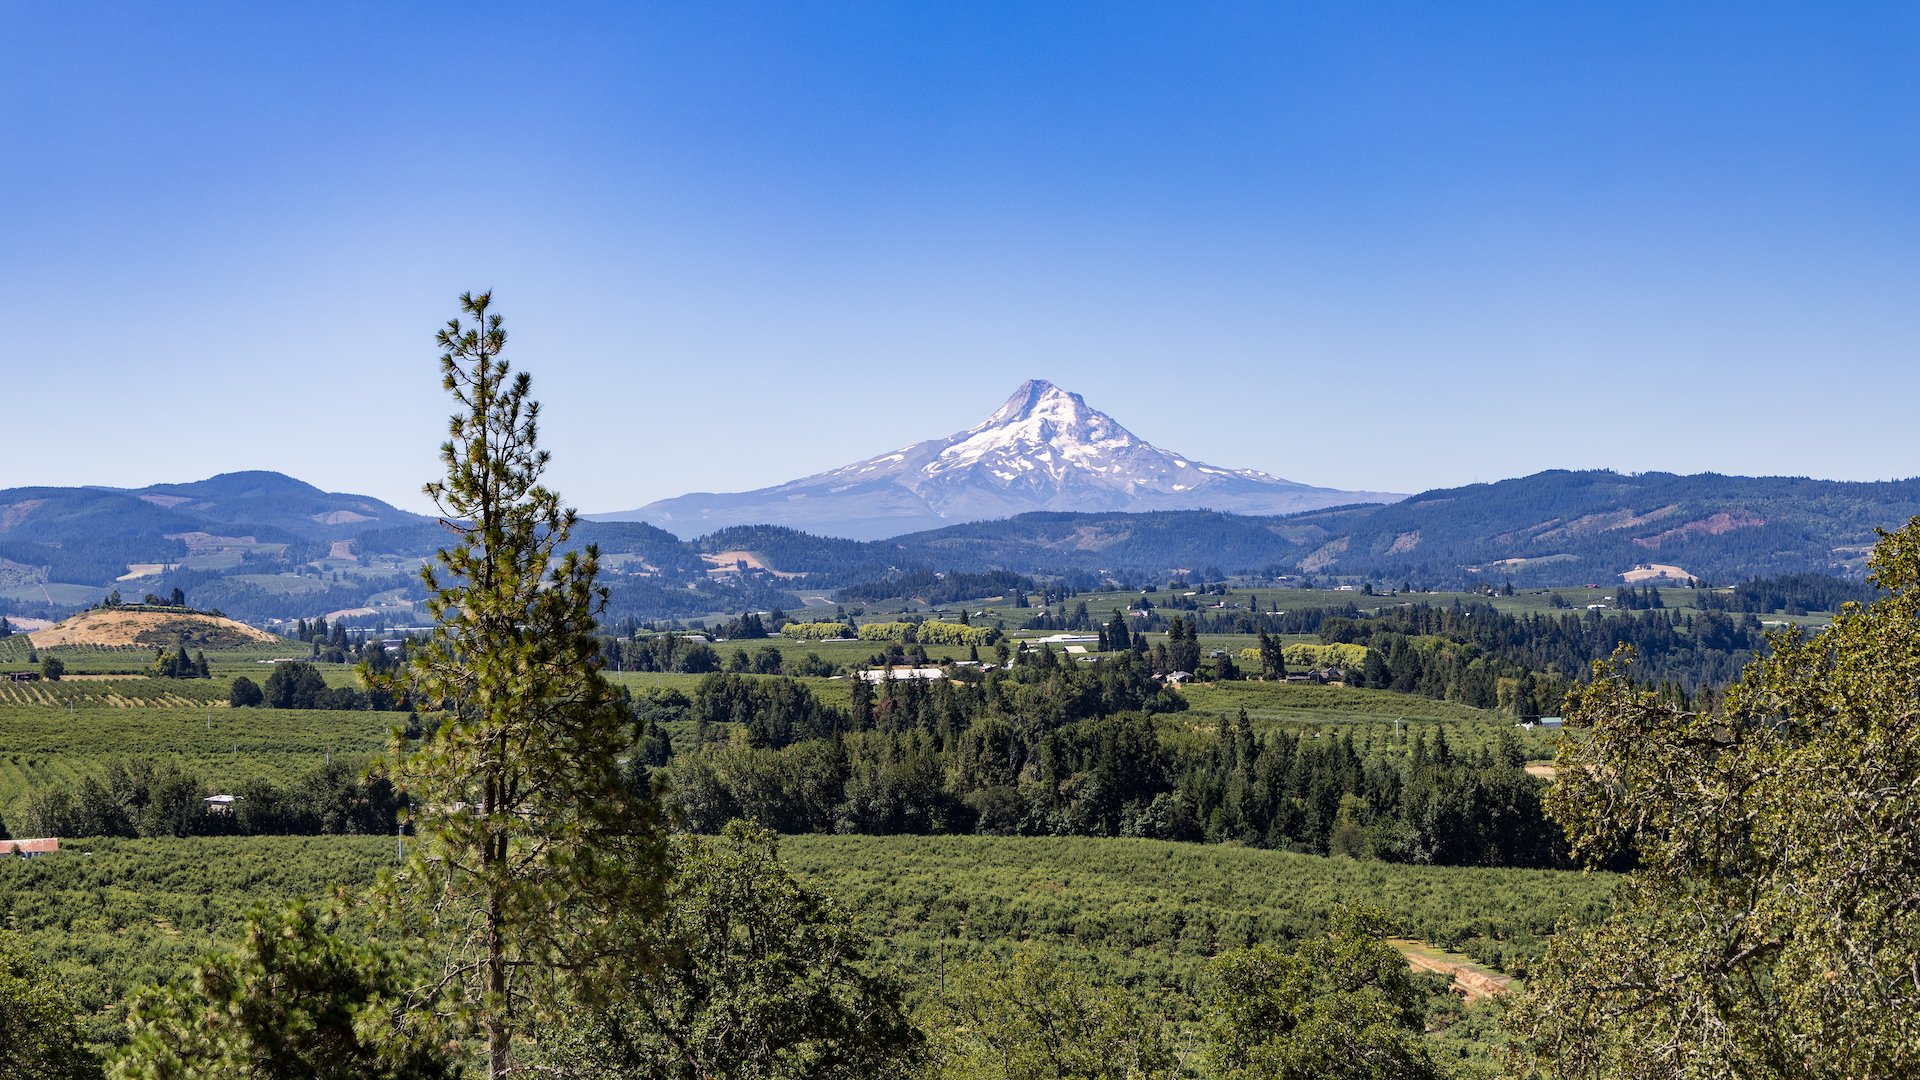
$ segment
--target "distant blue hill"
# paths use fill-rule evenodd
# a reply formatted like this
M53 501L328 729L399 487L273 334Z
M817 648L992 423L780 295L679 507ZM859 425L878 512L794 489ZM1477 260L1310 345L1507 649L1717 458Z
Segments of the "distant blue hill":
M1920 513L1920 479L1858 484L1801 478L1551 471L1521 478L1422 493L1394 503L1349 505L1274 517L1193 510L1082 513L1042 511L864 541L822 536L775 524L735 525L688 541L641 522L581 522L573 542L600 547L611 620L690 617L787 605L849 585L945 571L1000 571L1094 583L1109 577L1131 582L1163 581L1178 571L1204 576L1250 574L1442 588L1510 581L1517 586L1615 584L1636 567L1653 566L1716 584L1804 571L1859 576L1880 528L1895 528ZM129 589L183 587L191 597L252 619L305 617L363 605L373 593L418 593L412 567L449 539L439 522L364 496L329 493L279 473L247 472L135 490L36 487L0 490L0 614L51 611L104 593L135 564L171 564L200 551L187 567L128 584ZM248 557L207 558L209 537L253 537ZM328 559L341 540L352 559ZM41 600L59 583L67 600Z

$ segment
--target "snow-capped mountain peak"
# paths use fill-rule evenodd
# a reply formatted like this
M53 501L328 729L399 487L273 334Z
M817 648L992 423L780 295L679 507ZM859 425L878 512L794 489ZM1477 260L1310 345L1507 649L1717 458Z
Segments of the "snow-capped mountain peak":
M1212 509L1251 514L1278 514L1358 501L1392 501L1400 496L1318 489L1256 471L1219 468L1152 446L1075 394L1040 378L1026 381L985 422L945 438L931 440L771 488L734 495L690 495L604 518L644 520L687 536L735 524L782 524L819 533L869 539L930 527L1041 510L1080 512Z
M924 470L929 475L977 467L1022 470L1021 461L1047 462L1057 467L1048 471L1060 479L1071 464L1098 469L1110 464L1099 459L1146 445L1106 414L1090 408L1080 394L1065 391L1044 380L1028 380L987 421L950 438Z

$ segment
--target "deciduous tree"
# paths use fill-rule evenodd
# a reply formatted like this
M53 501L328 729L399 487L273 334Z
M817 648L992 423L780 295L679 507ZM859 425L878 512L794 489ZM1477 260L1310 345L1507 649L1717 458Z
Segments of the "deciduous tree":
M1640 864L1621 888L1607 921L1557 937L1513 1018L1520 1065L1559 1077L1792 1076L1907 1076L1920 1072L1920 720L1920 518L1880 541L1870 561L1871 577L1887 594L1867 607L1849 604L1825 632L1777 635L1772 654L1752 664L1717 713L1685 711L1630 681L1626 655L1598 667L1593 683L1575 694L1547 805L1579 855L1596 860L1629 850Z
M932 1077L951 1080L1142 1080L1177 1075L1176 1059L1159 1022L1118 988L1097 986L1030 946L1003 960L988 958L963 966L951 976L941 1006L934 1010Z
M582 1080L639 1076L676 1080L855 1080L901 1074L918 1055L922 1039L903 1011L899 986L868 969L863 936L827 896L790 875L779 863L772 833L736 820L717 838L677 836L666 908L660 917L632 922L632 946L643 959L620 1002L589 1028L572 1020L550 1040L563 1044L546 1065Z
M102 1075L100 1065L85 1048L74 1006L61 990L57 979L33 960L12 932L0 930L0 1075L36 1078L40 1080L97 1080Z
M1386 923L1384 911L1363 906L1336 910L1327 936L1305 943L1289 954L1264 944L1222 954L1208 968L1215 985L1207 1025L1210 1042L1207 1058L1218 1074L1272 1080L1347 1078L1358 1080L1424 1080L1442 1075L1425 1046L1421 995L1404 957L1381 939Z

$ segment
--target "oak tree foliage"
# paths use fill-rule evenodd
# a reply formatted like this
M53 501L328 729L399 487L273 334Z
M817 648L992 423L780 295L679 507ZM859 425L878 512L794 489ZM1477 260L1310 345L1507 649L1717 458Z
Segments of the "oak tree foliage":
M631 946L639 960L618 1002L594 1014L591 1025L570 1018L543 1041L554 1051L543 1064L557 1075L579 1080L604 1080L640 1076L672 1080L854 1080L903 1075L919 1055L922 1039L902 1007L900 986L871 968L866 938L834 900L781 867L773 833L736 820L718 837L676 835L665 907L659 916L630 922Z
M1638 860L1605 922L1558 935L1513 1017L1516 1064L1552 1076L1920 1076L1920 773L1920 518L1880 541L1870 560L1870 577L1886 592L1868 606L1850 603L1824 632L1776 634L1771 654L1752 663L1717 713L1678 710L1630 680L1627 654L1601 665L1573 702L1548 804L1578 855L1597 861L1624 847Z
M85 1048L76 1009L53 973L36 962L13 931L0 930L0 1078L18 1077L39 1080L97 1080L102 1075L100 1065Z

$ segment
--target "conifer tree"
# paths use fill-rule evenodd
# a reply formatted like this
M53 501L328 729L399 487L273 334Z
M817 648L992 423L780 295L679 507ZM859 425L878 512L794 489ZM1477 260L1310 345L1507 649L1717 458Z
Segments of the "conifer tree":
M620 691L604 676L593 631L607 594L596 582L599 552L565 550L576 515L539 482L549 455L536 447L538 410L527 373L510 374L501 319L484 293L461 296L462 314L438 334L443 385L459 405L442 451L446 478L426 486L452 536L423 574L435 630L412 654L402 685L425 712L440 713L434 733L399 766L399 778L415 805L422 840L411 863L393 882L396 899L441 965L438 978L485 1044L488 1077L497 1078L513 1068L516 1038L558 1006L619 983L621 951L610 928L658 903L664 849L649 792L633 788L619 762L633 735Z

